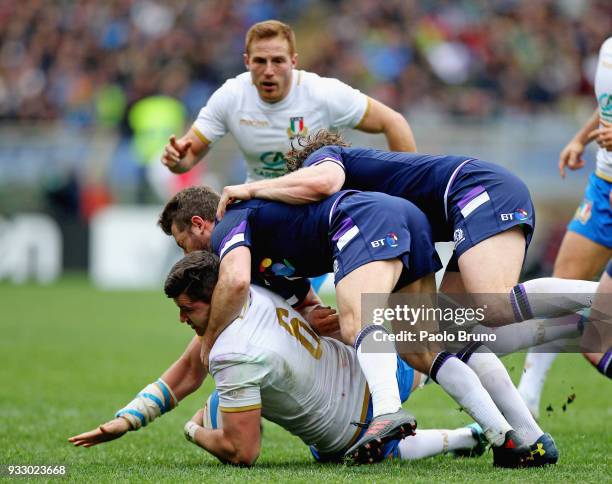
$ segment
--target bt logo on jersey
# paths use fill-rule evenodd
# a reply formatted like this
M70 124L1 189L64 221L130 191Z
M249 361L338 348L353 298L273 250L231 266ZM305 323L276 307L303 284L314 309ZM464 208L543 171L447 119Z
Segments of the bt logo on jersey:
M399 246L398 239L398 235L394 232L390 232L383 238L372 241L370 243L373 248L377 248L382 247L386 245L393 248Z
M522 209L518 209L513 213L504 213L500 214L500 217L502 221L510 221L515 219L521 221L523 221L529 218L528 212L526 210Z

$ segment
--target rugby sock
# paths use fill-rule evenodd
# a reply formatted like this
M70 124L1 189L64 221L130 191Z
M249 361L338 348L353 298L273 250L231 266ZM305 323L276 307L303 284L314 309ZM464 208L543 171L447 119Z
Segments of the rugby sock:
M600 361L597 365L598 371L609 378L612 378L612 349L610 349L605 353L604 353Z
M503 326L493 327L478 325L472 329L472 334L495 335L495 342L488 338L486 346L498 355L503 355L526 349L546 343L563 339L578 337L580 333L583 317L579 312L568 315L546 319L534 319Z
M493 401L472 369L452 354L445 352L441 352L435 358L430 371L431 378L439 384L482 428L489 442L495 446L500 446L504 443L506 431L513 430Z
M544 433L535 421L533 417L510 378L505 367L496 355L491 352L487 347L481 345L472 352L463 354L463 360L476 374L496 405L514 429L530 446Z
M402 460L415 460L429 457L457 450L469 450L475 447L477 442L469 428L461 428L453 430L432 429L425 430L417 429L415 435L402 439L398 445L399 455Z
M367 381L371 394L373 410L373 417L389 413L393 413L401 408L401 403L398 385L396 377L397 365L397 356L394 344L388 340L380 341L380 336L374 337L377 333L384 335L388 334L383 326L371 325L364 328L357 336L355 343L359 363Z
M542 345L527 353L522 376L518 386L519 393L534 417L539 419L540 401L542 392L548 371L557 357L558 353L550 352L546 352L550 345Z
M509 294L516 321L522 321L539 317L546 317L564 314L568 312L574 312L591 306L593 296L597 289L598 282L556 278L537 278L514 286Z

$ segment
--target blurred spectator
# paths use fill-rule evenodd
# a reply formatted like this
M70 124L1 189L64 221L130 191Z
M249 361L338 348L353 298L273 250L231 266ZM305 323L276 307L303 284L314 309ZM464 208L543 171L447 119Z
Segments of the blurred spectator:
M101 124L116 125L124 118L126 107L143 98L161 92L168 66L179 62L187 79L180 98L192 118L211 92L225 79L233 77L243 69L240 59L244 34L252 23L273 16L295 25L299 35L302 68L343 80L399 110L423 107L449 113L479 117L518 112L522 113L555 108L561 100L592 96L593 62L600 44L612 31L612 3L608 0L464 0L444 1L422 0L267 0L112 0L47 1L41 0L0 0L0 120L61 120L79 125Z

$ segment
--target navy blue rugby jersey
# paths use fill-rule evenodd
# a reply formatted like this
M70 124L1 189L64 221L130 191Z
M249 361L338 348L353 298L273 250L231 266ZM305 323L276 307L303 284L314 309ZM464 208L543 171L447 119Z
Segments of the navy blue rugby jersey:
M291 304L295 305L295 299L302 300L306 295L310 286L309 282L302 278L319 276L333 271L333 252L329 238L330 214L336 202L349 192L344 191L336 194L318 203L303 205L292 205L256 199L231 204L222 220L216 224L212 234L212 249L221 259L232 250L241 246L250 247L252 282L269 288L287 299Z
M427 216L432 227L434 240L439 241L452 240L453 226L447 222L445 211L446 196L456 170L464 161L474 159L464 156L442 155L431 155L415 153L382 151L366 148L341 147L333 145L321 148L308 156L304 163L304 167L316 165L325 162L335 162L344 169L346 178L342 189L381 192L406 199L418 206Z

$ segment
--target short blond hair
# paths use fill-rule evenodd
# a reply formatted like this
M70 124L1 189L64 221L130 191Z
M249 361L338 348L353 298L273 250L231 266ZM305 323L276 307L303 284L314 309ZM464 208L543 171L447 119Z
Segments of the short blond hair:
M245 53L249 56L249 49L253 42L259 40L277 37L281 37L288 41L290 55L293 56L296 51L296 43L295 34L292 28L286 24L276 20L269 20L257 23L250 27L246 34L245 41Z

